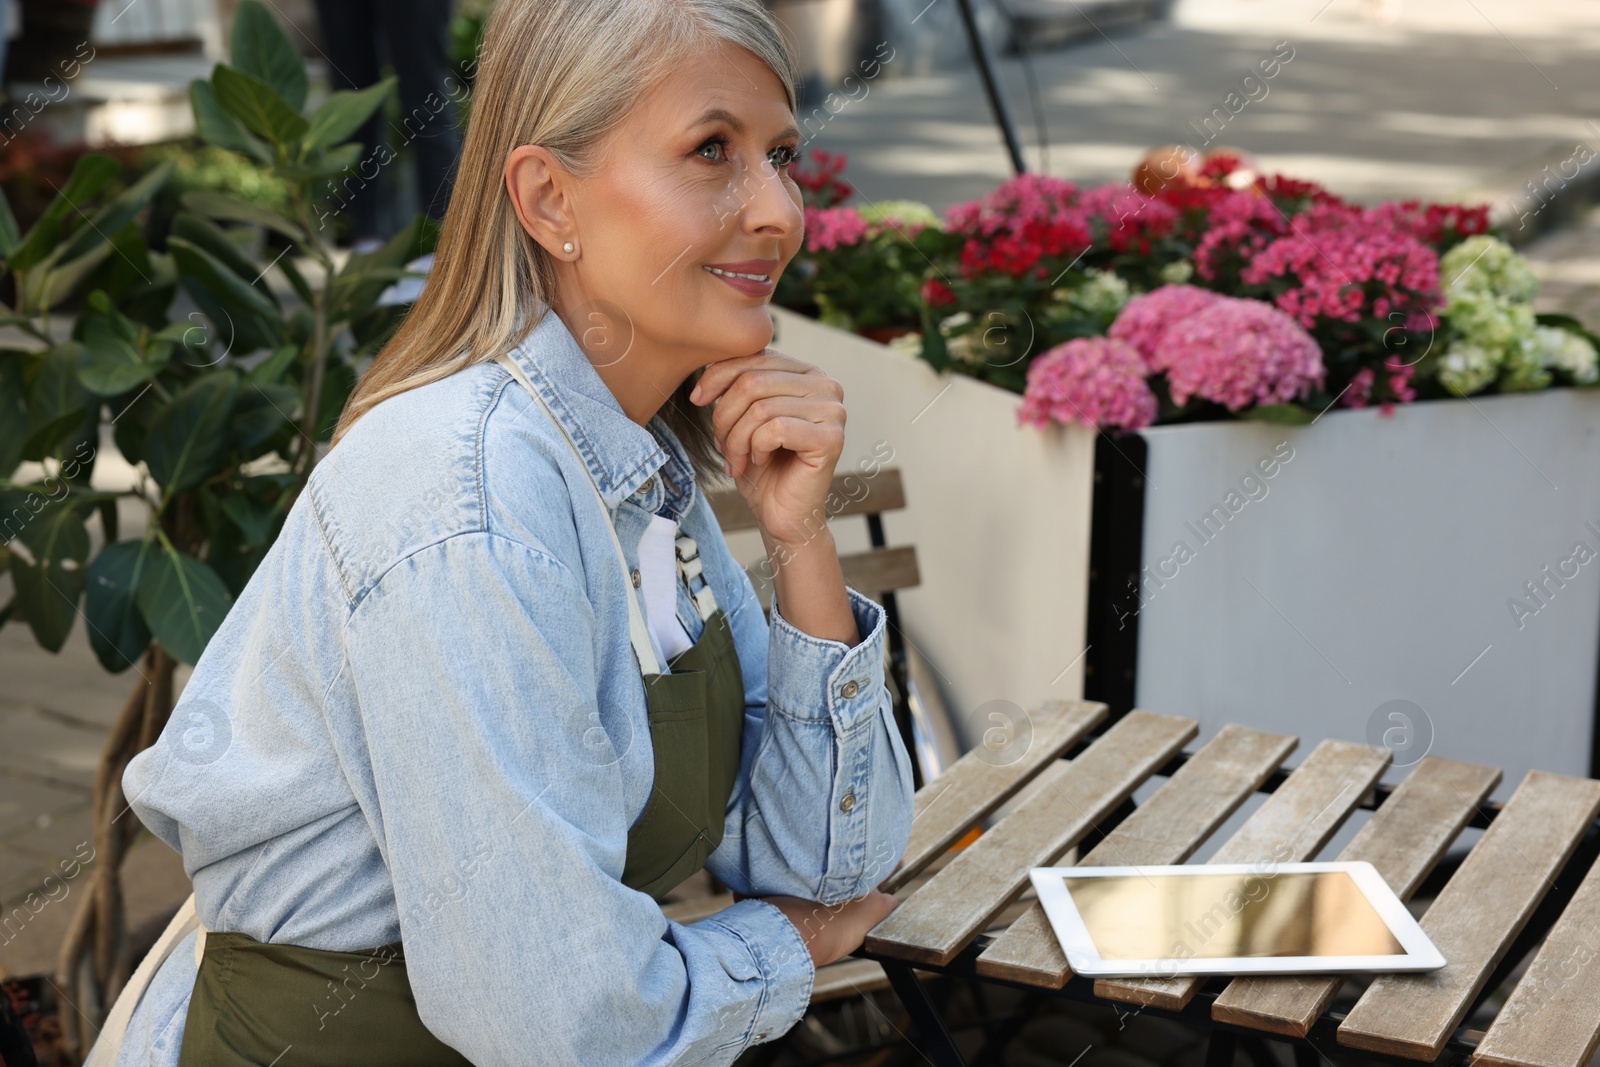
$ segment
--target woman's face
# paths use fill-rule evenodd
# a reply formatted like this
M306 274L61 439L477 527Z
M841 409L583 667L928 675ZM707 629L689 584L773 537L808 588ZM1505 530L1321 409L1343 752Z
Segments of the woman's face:
M803 242L802 196L788 169L799 156L799 136L781 81L765 64L743 48L724 44L712 55L678 69L658 90L647 95L605 144L596 176L568 184L576 259L558 259L556 307L593 356L645 352L678 382L693 370L715 360L760 352L772 339L767 307L778 278ZM719 276L714 270L758 276L755 280Z

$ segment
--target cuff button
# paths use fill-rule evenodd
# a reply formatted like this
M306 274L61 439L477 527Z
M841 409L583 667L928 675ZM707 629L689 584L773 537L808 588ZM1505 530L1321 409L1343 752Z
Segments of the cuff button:
M842 697L846 699L852 698L858 693L861 688L861 684L855 680L849 680L841 688L840 692Z

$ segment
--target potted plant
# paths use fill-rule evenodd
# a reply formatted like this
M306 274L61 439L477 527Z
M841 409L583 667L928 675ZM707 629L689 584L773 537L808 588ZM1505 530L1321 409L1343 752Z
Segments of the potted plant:
M42 647L58 652L80 615L102 666L139 675L102 756L94 792L94 850L89 882L62 947L56 984L77 1009L60 1015L69 1054L82 1054L136 962L124 925L118 867L139 824L122 818L121 774L129 759L154 741L173 707L175 667L194 662L267 550L326 443L360 366L393 331L405 309L378 299L433 242L432 226L420 217L376 252L338 259L319 219L319 191L363 156L349 137L392 91L392 83L334 95L310 110L302 61L264 6L244 0L233 19L233 60L190 86L198 131L207 142L254 159L285 184L289 209L281 212L221 192L189 192L161 232L148 206L169 179L170 162L114 194L115 161L95 152L80 157L58 195L25 232L0 200L0 259L9 287L0 319L28 341L0 353L0 513L11 547L0 552L16 589L0 621L28 627ZM131 485L96 490L90 478L114 451L136 468ZM140 529L121 528L118 503L137 503L146 517ZM174 320L171 301L180 286L202 312ZM240 230L257 233L257 254L236 238ZM275 271L292 297L266 282Z

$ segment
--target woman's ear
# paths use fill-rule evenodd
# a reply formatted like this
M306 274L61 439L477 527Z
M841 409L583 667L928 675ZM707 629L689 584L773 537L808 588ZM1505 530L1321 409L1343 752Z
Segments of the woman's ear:
M505 168L506 188L519 223L526 233L553 254L558 254L564 243L574 237L573 221L566 193L565 173L546 148L536 145L522 145L509 154Z

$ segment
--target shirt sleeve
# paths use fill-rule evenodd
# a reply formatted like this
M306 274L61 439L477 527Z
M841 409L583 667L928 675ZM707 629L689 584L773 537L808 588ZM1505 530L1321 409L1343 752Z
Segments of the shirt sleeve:
M804 633L784 618L775 599L767 623L748 576L733 563L741 591L731 619L740 647L758 650L755 656L742 656L747 705L739 783L731 799L722 843L707 861L707 870L730 888L748 895L787 894L830 905L862 897L892 872L908 841L913 813L913 781L910 762L896 723L884 672L886 616L882 607L852 588L845 587L860 639L854 646Z
M814 968L797 928L770 902L746 899L709 918L686 924L668 921L653 898L620 882L628 834L615 749L600 731L594 614L578 577L535 546L476 532L448 538L401 561L359 602L346 629L346 654L370 756L378 811L369 814L393 880L408 973L423 1024L475 1064L578 1063L656 1067L730 1064L749 1044L777 1036L799 1022L809 1000Z

